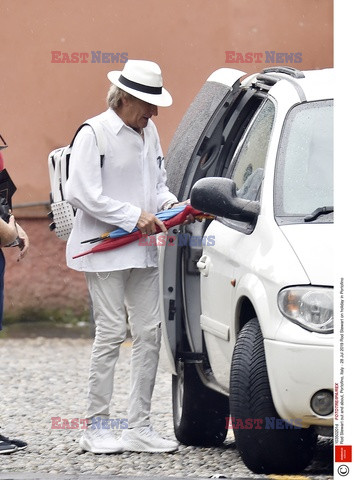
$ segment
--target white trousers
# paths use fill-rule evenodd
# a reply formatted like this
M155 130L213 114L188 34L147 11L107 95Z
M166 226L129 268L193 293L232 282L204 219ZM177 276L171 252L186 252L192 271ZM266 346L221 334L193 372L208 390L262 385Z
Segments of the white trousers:
M91 362L89 376L89 384L87 418L109 416L109 410L113 389L115 365L119 355L120 346L126 338L126 325L127 313L132 336L132 347L130 385L130 393L128 411L128 420L129 428L135 427L148 426L150 422L151 399L155 382L161 339L161 333L159 313L159 291L158 268L135 268L133 269L101 273L86 273L86 278L93 305L93 311L96 330L91 356Z

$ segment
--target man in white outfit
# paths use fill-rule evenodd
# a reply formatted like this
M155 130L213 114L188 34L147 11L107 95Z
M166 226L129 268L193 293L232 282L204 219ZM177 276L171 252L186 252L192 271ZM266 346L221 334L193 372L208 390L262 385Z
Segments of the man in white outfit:
M122 72L114 71L107 73L112 85L107 95L108 110L94 118L100 122L105 138L105 150L102 165L94 131L90 126L83 127L76 137L71 154L69 178L66 187L66 198L77 209L73 229L67 244L67 263L70 268L84 272L92 301L96 331L91 358L87 415L89 426L80 440L81 449L95 453L104 453L128 451L169 452L178 449L178 444L174 441L165 439L154 431L150 423L150 409L158 362L161 337L159 313L159 300L157 250L153 245L145 246L135 242L114 250L88 255L75 259L71 258L88 248L80 242L121 227L130 232L137 226L146 235L155 234L157 225L166 232L164 225L153 213L179 202L166 185L166 175L161 147L157 130L150 117L158 115L158 106L169 106L173 103L170 94L163 88L161 71L158 65L152 62L139 60L128 60ZM131 386L128 414L128 429L123 431L121 439L116 439L110 428L98 428L98 417L109 426L109 408L112 395L115 364L118 358L120 346L126 337L126 317L127 313L132 335Z

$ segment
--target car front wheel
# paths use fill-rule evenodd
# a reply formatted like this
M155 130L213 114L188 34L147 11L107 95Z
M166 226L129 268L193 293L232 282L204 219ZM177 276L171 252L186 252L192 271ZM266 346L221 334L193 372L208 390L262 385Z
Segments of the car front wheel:
M317 440L317 436L312 428L300 428L297 424L291 425L280 418L277 413L272 399L267 370L262 333L257 318L253 318L243 327L239 335L233 354L230 382L230 414L237 447L246 466L255 473L272 474L291 474L299 472L306 468L312 460Z

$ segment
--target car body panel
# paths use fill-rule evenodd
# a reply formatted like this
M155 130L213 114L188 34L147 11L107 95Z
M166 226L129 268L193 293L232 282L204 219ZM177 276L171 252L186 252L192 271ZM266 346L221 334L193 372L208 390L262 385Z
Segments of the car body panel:
M323 416L317 415L310 407L311 399L316 392L324 389L333 390L333 350L331 346L305 345L267 340L264 341L268 373L273 399L276 409L282 419L301 419L303 428L311 425L330 426L333 422L333 415Z
M310 398L319 389L333 390L332 358L333 348L333 334L314 333L283 317L278 306L278 293L288 286L333 286L333 224L324 220L306 223L278 224L274 214L274 183L279 144L287 117L292 108L302 103L333 98L333 70L304 72L304 78L296 78L284 73L269 73L275 82L263 83L260 75L254 74L240 81L243 72L220 69L209 76L209 84L201 97L210 95L210 85L219 82L223 89L218 95L218 101L202 98L198 106L194 105L186 115L187 120L173 139L168 174L180 178L172 181L172 189L183 201L190 193L194 179L190 167L202 138L211 122L230 91L258 89L259 95L274 104L275 114L266 156L263 180L259 198L260 212L252 228L242 228L228 219L217 219L208 224L203 234L206 241L195 262L200 275L185 275L186 263L181 249L177 246L160 247L161 289L161 318L168 354L168 370L176 375L175 363L178 355L183 355L186 345L181 345L181 339L185 334L188 352L206 356L207 372L203 372L202 363L197 364L204 385L228 395L232 355L238 334L245 321L242 317L244 304L248 306L248 314L258 318L264 340L266 360L273 400L279 414L283 419L291 418L302 419L304 426L316 425L329 426L333 420L332 415L322 418L311 411ZM204 102L209 120L204 123L204 130L198 125L193 142L188 140L194 119ZM235 159L247 138L247 134L263 105L259 102L259 110L253 112L235 149ZM189 228L192 235L200 230L195 226ZM190 302L196 301L192 308L185 303L188 296ZM232 160L226 176L231 175ZM181 180L181 172L189 178ZM172 163L181 157L176 166ZM176 229L175 234L179 235L180 229Z
M312 285L333 285L334 266L333 257L333 233L334 235L333 223L287 225L280 227L285 236L292 247L300 262L306 271Z
M229 87L231 90L235 84L242 76L243 76L247 73L240 70L228 68L220 68L212 73L208 78L206 82L217 82Z
M159 278L160 292L160 310L162 334L162 344L163 362L167 370L172 374L176 375L175 363L177 338L176 319L170 307L175 308L176 302L177 260L178 251L177 250L177 245L168 245L159 248L159 256L160 274ZM166 236L172 233L170 231Z
M228 391L229 384L231 360L234 346L239 328L238 319L234 317L238 300L246 295L254 306L258 317L263 320L260 324L264 338L273 338L283 318L280 314L275 318L271 313L277 310L277 296L280 289L291 284L309 284L309 279L290 245L275 222L271 219L272 229L268 219L261 215L258 219L256 227L252 234L247 235L229 227L218 221L213 221L206 231L206 236L215 236L215 246L204 246L203 254L209 261L209 272L208 276L201 274L201 304L202 316L219 323L221 331L223 325L229 329L228 339L224 340L209 331L205 331L205 339L208 351L213 352L209 359L215 378L224 390ZM201 323L203 330L203 321L203 317ZM257 269L257 275L253 272Z

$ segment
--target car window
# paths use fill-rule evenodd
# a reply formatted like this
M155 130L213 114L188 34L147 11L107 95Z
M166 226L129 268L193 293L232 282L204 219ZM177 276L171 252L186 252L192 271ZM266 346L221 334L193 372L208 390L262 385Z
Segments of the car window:
M237 192L237 196L243 198L250 200L254 200L259 199L259 193L263 178L263 173L273 124L275 115L275 109L274 105L270 100L266 100L262 105L253 123L247 133L243 142L241 142L240 147L237 151L233 160L231 178L236 184Z
M185 172L180 193L180 198L184 199L189 198L191 189L195 182L202 178L210 176L226 176L231 161L235 150L239 142L263 100L263 96L259 95L257 91L252 89L241 90L238 95L234 95L230 100L225 102L222 108L213 116L205 130L199 139Z
M318 208L333 206L333 101L319 101L300 104L291 110L285 122L283 133L278 153L275 182L275 214L284 217L300 217L302 222L305 216L310 214ZM329 221L329 216L322 217L317 221Z

